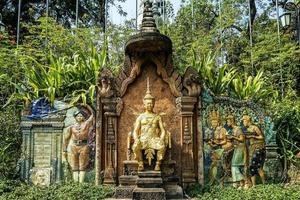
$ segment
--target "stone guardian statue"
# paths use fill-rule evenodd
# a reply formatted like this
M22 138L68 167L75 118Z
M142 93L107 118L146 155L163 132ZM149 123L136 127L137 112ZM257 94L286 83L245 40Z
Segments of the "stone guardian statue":
M68 155L67 149L70 141L72 139L71 151L70 155L73 174L73 180L80 183L84 182L86 171L89 164L89 156L90 150L88 144L88 140L89 130L93 123L93 117L94 117L92 108L88 105L87 107L91 114L87 120L85 111L80 110L74 113L74 118L76 119L76 123L67 128L67 133L65 134L63 146L64 157L65 157L67 161Z

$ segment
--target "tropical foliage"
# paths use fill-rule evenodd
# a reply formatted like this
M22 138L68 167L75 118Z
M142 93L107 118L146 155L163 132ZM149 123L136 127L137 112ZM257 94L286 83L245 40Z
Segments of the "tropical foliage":
M190 61L192 66L197 69L202 78L205 82L206 86L214 92L214 94L219 95L228 95L228 87L235 75L236 70L232 68L230 70L228 66L229 65L224 65L218 68L215 64L215 53L214 55L210 52L206 55L199 57L193 50L193 56L191 60Z
M0 180L6 178L13 178L17 177L18 169L17 161L20 157L21 153L20 151L20 147L22 140L19 127L20 127L20 120L17 114L18 112L13 106L9 106L5 111L0 111L0 128L1 132L0 149Z
M94 200L99 199L104 199L113 196L114 192L114 188L110 186L96 186L93 184L89 184L85 183L81 184L72 183L72 182L65 184L55 184L48 187L36 187L32 186L22 183L14 181L8 181L2 180L0 183L0 199L12 199L29 200L38 199L45 200L49 199L64 200L86 199L90 199Z
M99 54L92 45L86 52L78 52L73 55L73 60L68 59L65 57L60 57L56 59L53 54L50 54L49 59L49 65L45 66L34 58L30 57L26 57L26 61L31 60L34 65L29 65L23 62L24 77L26 78L20 83L11 83L16 86L17 91L11 95L10 101L18 99L25 100L25 105L36 99L42 97L47 97L53 104L55 99L62 99L65 97L71 99L71 103L75 103L79 101L86 103L88 98L90 103L94 103L94 96L97 78L101 69L105 65L106 51L104 46Z
M277 131L277 142L280 147L281 153L283 157L285 174L287 173L288 167L289 162L293 162L297 167L300 167L300 161L299 157L300 147L300 98L295 96L295 94L291 92L288 96L284 98L282 102L274 104L272 109L274 112L273 114L274 118L275 128Z
M256 76L244 76L245 78L241 77L241 75L238 76L232 80L231 84L233 97L235 97L239 99L252 100L257 101L261 100L265 100L265 99L269 100L271 99L267 97L275 97L277 93L277 91L267 87L264 78L264 74L262 70L260 70L257 74Z

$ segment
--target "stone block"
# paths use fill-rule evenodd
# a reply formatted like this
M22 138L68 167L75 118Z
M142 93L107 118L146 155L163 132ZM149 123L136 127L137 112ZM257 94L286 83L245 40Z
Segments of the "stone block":
M115 198L120 199L124 199L128 198L132 199L133 195L133 191L136 186L120 186L116 188Z
M138 178L136 182L137 186L143 188L156 188L161 187L163 182L162 179L163 178L144 177L146 178Z
M165 200L166 198L165 190L162 188L142 188L136 187L133 191L133 200L142 200L140 199L147 200Z
M131 176L123 175L119 177L119 182L121 186L134 185L136 185L136 183L138 176Z
M161 177L161 171L148 170L146 171L138 171L138 175L140 178L145 177Z
M166 198L169 199L183 199L183 190L181 186L173 184L167 185L164 186L164 187L166 194Z

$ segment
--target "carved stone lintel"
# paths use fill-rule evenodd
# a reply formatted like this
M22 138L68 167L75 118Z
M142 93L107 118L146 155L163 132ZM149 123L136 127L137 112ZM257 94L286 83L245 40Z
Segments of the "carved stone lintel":
M119 89L119 94L121 97L125 94L127 89L130 84L134 82L134 81L142 71L142 65L147 62L151 62L155 64L156 68L156 72L169 86L172 93L175 97L179 97L181 95L182 83L181 76L176 72L170 69L171 60L166 63L166 61L170 54L166 54L149 52L147 54L137 53L133 54L130 58L131 62L129 62L127 58L125 61L125 65L121 71L116 81ZM130 73L127 72L129 63L131 64L130 69ZM128 57L128 55L125 56Z

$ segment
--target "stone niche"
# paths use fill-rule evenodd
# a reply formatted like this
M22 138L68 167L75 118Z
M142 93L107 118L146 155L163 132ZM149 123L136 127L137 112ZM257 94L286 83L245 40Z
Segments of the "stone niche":
M146 0L143 21L140 33L132 36L125 46L125 59L124 64L117 78L107 69L103 69L99 78L97 101L96 146L96 184L103 180L104 184L114 184L119 185L116 196L120 198L154 198L154 196L148 197L143 193L149 190L148 194L157 192L158 197L165 196L169 198L182 198L182 189L188 185L202 180L203 168L201 161L202 144L199 134L201 125L197 124L199 116L198 111L199 97L201 88L200 79L196 71L188 68L183 76L179 75L173 67L172 60L172 42L167 36L160 34L156 27L153 17L150 3ZM171 147L167 151L159 173L154 173L152 167L142 172L137 172L137 163L134 159L131 147L132 140L128 135L133 129L136 118L144 111L143 99L147 89L147 77L149 80L151 93L155 100L154 112L160 114L167 130L171 133ZM146 182L155 179L154 183Z
M167 130L170 131L172 143L171 144L172 148L171 153L169 159L173 159L179 164L181 159L181 154L179 146L181 138L180 135L180 127L178 126L180 123L180 113L176 107L176 99L171 93L169 85L163 81L161 77L156 73L157 68L155 64L150 61L147 61L141 65L141 73L132 84L129 85L127 90L125 94L122 99L123 103L123 110L120 115L118 126L118 128L120 131L118 137L118 162L121 163L125 160L128 160L132 158L132 155L128 152L123 150L127 149L127 143L123 141L127 141L128 133L132 131L135 121L138 115L138 113L142 113L144 110L143 99L146 92L147 78L149 78L150 86L152 90L151 92L155 99L155 103L154 112L160 114L161 114L163 120L166 125ZM124 172L123 166L118 166L118 174L123 174ZM179 165L176 169L177 176L181 172L181 168Z

